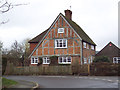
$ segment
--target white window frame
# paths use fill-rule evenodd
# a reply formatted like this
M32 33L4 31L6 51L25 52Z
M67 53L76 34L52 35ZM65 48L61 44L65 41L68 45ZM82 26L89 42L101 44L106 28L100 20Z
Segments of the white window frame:
M41 58L43 59L43 64L50 64L50 60L49 57L45 57Z
M67 39L55 39L55 48L67 48ZM66 46L64 47L64 43L65 43ZM62 47L60 46L62 44ZM65 42L64 42L65 41Z
M91 64L93 61L93 56L91 56Z
M89 49L89 44L87 44L87 49Z
M90 65L91 61L90 56L88 59L88 62Z
M91 50L94 50L94 45L91 45Z
M87 58L84 58L84 64L87 64Z
M58 28L58 33L64 33L64 28Z
M72 60L71 56L67 56L69 57L58 57L58 63L61 64L71 64ZM60 62L60 58L62 58L62 62ZM70 58L70 63L68 59L68 58ZM64 62L64 59L66 59L66 62Z
M38 64L38 57L31 57L31 64ZM33 60L34 60L34 61L33 62ZM37 61L37 62L36 63L36 61Z
M83 48L86 48L87 43L85 42L83 42Z
M120 62L120 57L113 57L113 63L118 63L119 60ZM116 58L116 62L115 60Z

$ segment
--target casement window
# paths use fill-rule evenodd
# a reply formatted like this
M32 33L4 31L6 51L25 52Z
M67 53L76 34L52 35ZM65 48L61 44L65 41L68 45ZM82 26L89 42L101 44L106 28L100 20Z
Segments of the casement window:
M113 63L120 63L120 57L113 57Z
M88 62L90 65L91 61L90 56L88 59Z
M64 33L64 28L58 28L58 33Z
M50 60L49 57L43 57L43 64L50 64Z
M94 50L94 46L92 45L91 44L91 49Z
M67 57L58 57L58 63L61 64L71 64L71 57L69 56Z
M89 49L89 44L87 44L87 49Z
M83 48L86 48L86 42L83 42Z
M91 64L93 61L93 56L91 56Z
M55 42L55 48L67 48L67 39L56 39Z
M84 58L84 64L87 64L87 58Z
M38 57L32 57L31 60L31 64L38 64Z

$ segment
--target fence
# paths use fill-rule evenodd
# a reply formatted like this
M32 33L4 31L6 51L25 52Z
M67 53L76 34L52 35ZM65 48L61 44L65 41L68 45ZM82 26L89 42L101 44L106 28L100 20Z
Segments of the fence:
M89 66L85 65L74 66L70 65L65 65L51 66L45 66L47 67L41 66L28 66L20 67L16 67L11 63L9 63L6 68L5 75L70 75L74 74L79 75L88 75L88 68L87 67Z
M119 68L120 66L119 64L107 63L94 63L90 65L90 75L101 76L116 76L120 75L120 72L119 74L120 70Z

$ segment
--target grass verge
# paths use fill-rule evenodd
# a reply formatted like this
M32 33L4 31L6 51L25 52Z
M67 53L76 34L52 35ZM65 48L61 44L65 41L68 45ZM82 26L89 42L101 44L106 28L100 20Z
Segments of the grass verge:
M16 85L18 83L15 81L4 78L2 78L2 86L3 88L7 88L11 86L12 85Z

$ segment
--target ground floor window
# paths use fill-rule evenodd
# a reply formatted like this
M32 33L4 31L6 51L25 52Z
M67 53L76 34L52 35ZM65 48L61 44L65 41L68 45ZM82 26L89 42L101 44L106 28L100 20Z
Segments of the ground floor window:
M84 64L87 64L87 58L84 58Z
M32 57L31 60L31 64L38 64L38 57Z
M49 57L43 57L43 64L50 64L50 60Z
M120 63L120 57L113 57L113 63Z
M58 63L61 64L71 64L71 56L67 56L69 57L58 57Z

